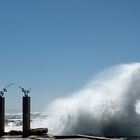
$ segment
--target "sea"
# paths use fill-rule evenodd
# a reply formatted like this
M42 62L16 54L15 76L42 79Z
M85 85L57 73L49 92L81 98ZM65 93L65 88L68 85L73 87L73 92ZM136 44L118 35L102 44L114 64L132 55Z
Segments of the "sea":
M61 97L53 101L45 108L43 113L41 112L35 112L31 113L31 128L48 128L50 134L65 135L78 134L82 134L98 136L113 137L134 137L132 136L139 137L140 135L140 63L133 63L129 64L123 64L111 67L104 70L90 79L88 83L79 90L64 97ZM6 128L5 129L6 131L13 130L22 130L22 113L17 113L13 114L9 113L10 114L6 114L5 124Z
M22 113L7 113L5 116L5 132L9 132L11 130L22 130ZM31 127L34 128L39 128L42 126L39 126L40 122L44 119L47 118L48 114L49 113L47 113L34 112L30 114L30 119ZM38 122L38 126L34 126L33 123L34 122Z

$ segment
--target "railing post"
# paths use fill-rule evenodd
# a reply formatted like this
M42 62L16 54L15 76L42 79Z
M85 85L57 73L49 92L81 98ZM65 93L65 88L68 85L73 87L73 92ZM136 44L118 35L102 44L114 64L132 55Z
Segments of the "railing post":
M23 99L23 137L28 137L30 132L30 97L28 96L24 96Z
M5 118L4 120L5 116L4 118L5 114L5 97L0 96L0 136L3 136L4 134L4 126Z

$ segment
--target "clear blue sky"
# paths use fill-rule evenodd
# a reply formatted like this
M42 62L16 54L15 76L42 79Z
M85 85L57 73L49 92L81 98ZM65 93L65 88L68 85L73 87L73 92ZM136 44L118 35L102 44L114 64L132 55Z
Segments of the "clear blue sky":
M140 62L140 0L22 0L1 0L0 3L0 88L11 82L14 82L26 88L32 88L31 97L32 95L32 111L41 111L46 105L54 99L62 96L66 96L83 87L93 75L106 68L112 65L123 63ZM6 95L7 108L20 108L22 93L17 87L11 87Z

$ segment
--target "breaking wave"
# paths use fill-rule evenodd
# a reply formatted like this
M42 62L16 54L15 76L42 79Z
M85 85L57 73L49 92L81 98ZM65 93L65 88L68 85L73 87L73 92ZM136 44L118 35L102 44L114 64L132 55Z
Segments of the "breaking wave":
M81 90L77 92L66 98L61 98L56 100L48 107L46 111L49 112L49 116L48 116L40 122L40 126L44 127L48 127L49 133L56 134L86 134L102 136L140 136L140 113L139 109L140 105L140 63L129 64L119 65L111 68L101 73L97 76L86 86ZM33 126L37 126L38 122L34 121Z

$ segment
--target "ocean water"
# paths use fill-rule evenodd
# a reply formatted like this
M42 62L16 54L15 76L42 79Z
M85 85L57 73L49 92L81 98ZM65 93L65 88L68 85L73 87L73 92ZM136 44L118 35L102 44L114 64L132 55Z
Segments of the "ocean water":
M22 130L22 113L8 113L10 114L6 114L5 119L5 131L8 132L11 130ZM32 114L31 112L31 128L35 128L39 128L39 124L44 118L45 120L48 115L49 114L45 113L33 112ZM32 122L38 122L38 125L34 126L34 127L32 126Z
M85 134L101 136L117 136L115 137L124 136L140 136L140 63L133 63L131 64L125 64L114 66L103 71L95 76L80 90L76 92L71 94L67 97L61 97L52 102L44 111L49 113L33 113L31 116L31 125L33 128L38 127L46 127L49 129L49 133L54 134ZM21 125L22 123L21 118L21 114L13 114L9 114L9 117L7 114L6 128L7 130L16 128L21 129Z

